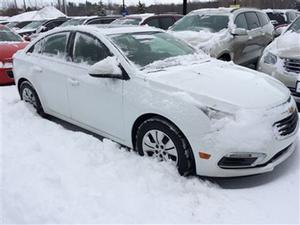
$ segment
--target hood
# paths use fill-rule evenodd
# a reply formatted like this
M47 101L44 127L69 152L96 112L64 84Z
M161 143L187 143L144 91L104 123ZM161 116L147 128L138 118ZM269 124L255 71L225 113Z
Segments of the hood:
M0 41L0 60L10 60L17 51L22 49L25 48L28 43L29 42L5 42L1 43Z
M289 98L290 92L285 86L278 81L268 76L258 72L228 63L223 62L212 59L210 61L186 66L177 66L165 68L162 70L148 73L148 79L161 84L166 85L172 89L172 93L176 94L178 92L187 94L201 104L221 110L223 105L230 105L236 108L252 109L269 108L281 104Z
M299 58L300 60L300 33L292 32L287 32L282 35L278 37L275 41L274 49L278 55L279 56L283 58Z
M171 32L174 36L187 42L198 49L202 49L204 52L209 53L215 48L221 46L224 41L227 42L231 36L227 29L226 29L221 30L221 31L213 33L205 30L202 30L198 32L192 31L185 31Z

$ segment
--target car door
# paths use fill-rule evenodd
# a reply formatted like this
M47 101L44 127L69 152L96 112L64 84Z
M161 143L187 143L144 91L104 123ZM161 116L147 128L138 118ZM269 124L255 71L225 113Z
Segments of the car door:
M257 15L259 19L261 27L261 35L259 41L259 42L261 46L259 53L259 57L260 56L262 52L267 45L272 42L273 38L273 34L274 30L270 23L268 16L265 13L261 12L256 12Z
M261 48L260 40L261 38L262 32L259 20L255 12L246 12L245 15L248 27L248 38L247 45L244 50L245 53L242 58L241 63L241 64L245 64L252 63L256 62L258 56Z
M50 111L65 117L70 117L70 111L68 106L68 102L66 80L65 68L66 63L67 47L68 40L70 33L68 32L61 32L59 33L53 34L46 37L35 44L30 50L30 56L33 63L33 66L28 69L33 76L38 86L40 91L43 98L43 102Z
M238 64L242 64L247 61L247 59L249 52L248 53L249 49L248 47L250 39L249 41L249 39L248 33L247 35L238 35L234 36L233 43L233 48L234 56L233 61ZM240 13L240 14L236 16L235 23L236 28L244 29L248 31L249 31L248 26L247 19L246 21L245 13Z
M122 100L123 88L123 80L108 78L98 78L90 76L88 73L90 66L112 55L106 47L100 40L89 34L85 33L77 32L75 36L72 51L72 62L69 63L68 74L68 93L72 119L85 125L109 135L116 137L121 137L123 124L123 104Z

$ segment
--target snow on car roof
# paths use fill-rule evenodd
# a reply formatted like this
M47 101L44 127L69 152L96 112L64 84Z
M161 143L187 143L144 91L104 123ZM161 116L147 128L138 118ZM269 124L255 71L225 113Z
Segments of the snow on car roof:
M218 13L222 14L226 13L227 14L231 13L234 9L235 8L229 8L222 7L218 8L208 8L198 9L190 12L189 14L198 14L207 13L220 14Z
M267 12L274 13L272 12L285 13L290 11L299 12L297 10L293 9L263 9L264 12L269 13Z

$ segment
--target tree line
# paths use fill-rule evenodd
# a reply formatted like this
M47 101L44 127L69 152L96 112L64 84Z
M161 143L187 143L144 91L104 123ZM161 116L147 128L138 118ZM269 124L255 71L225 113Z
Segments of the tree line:
M300 0L212 0L207 2L192 1L188 3L187 8L187 12L197 9L204 8L229 7L234 4L240 5L242 7L253 7L262 9L264 8L285 9L289 8L296 9L300 10ZM121 14L123 8L122 4L111 3L105 4L101 1L94 3L87 1L84 3L75 3L70 0L65 8L61 9L62 11L66 10L65 14L69 16L82 16L118 14ZM155 13L159 14L164 13L177 13L181 14L183 5L181 4L155 4L147 6L143 3L143 0L140 0L137 5L132 5L126 6L126 10L129 14L142 13ZM2 5L3 8L0 12L0 15L5 16L12 16L18 14L22 12L36 10L40 7L28 7L25 9L16 7L16 3L15 5L14 2L6 1L6 5ZM58 5L54 5L54 6L58 7ZM3 4L5 1L3 0Z

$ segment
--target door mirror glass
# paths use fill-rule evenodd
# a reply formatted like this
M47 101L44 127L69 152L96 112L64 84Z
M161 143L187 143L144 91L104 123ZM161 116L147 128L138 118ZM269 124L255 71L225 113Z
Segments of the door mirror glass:
M236 29L232 29L231 34L235 36L239 36L246 35L248 34L246 29L242 28L234 28Z
M119 65L120 65L116 58L117 57L108 57L94 64L90 67L88 72L90 76L102 78L113 78L122 79L122 72Z

